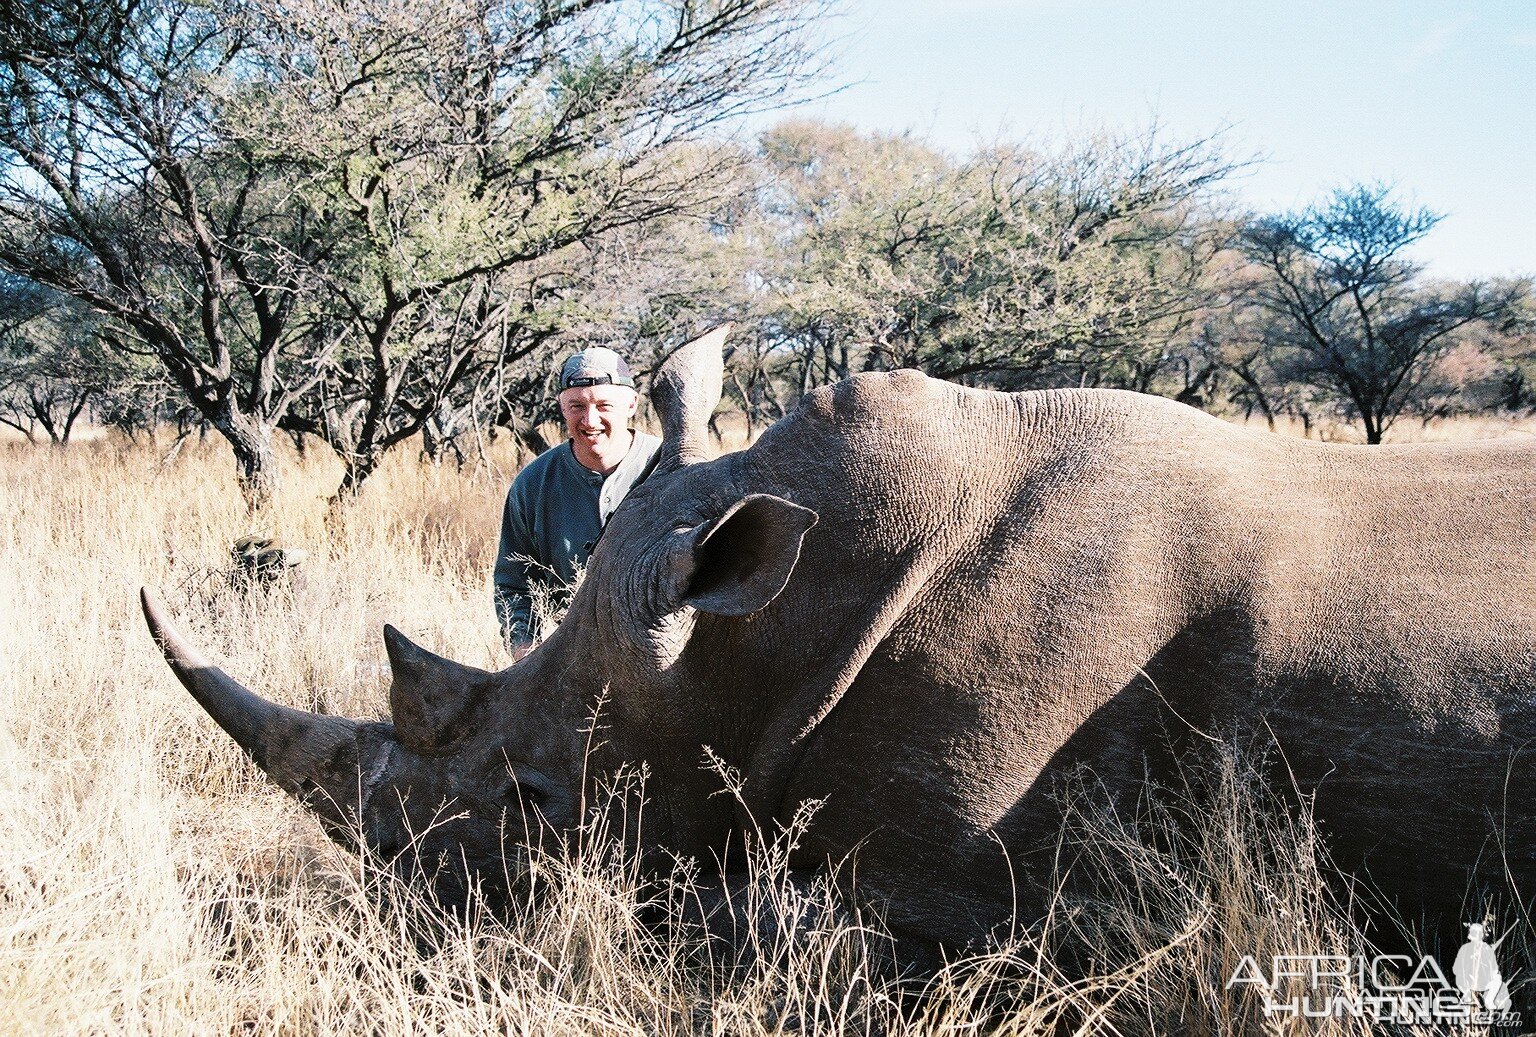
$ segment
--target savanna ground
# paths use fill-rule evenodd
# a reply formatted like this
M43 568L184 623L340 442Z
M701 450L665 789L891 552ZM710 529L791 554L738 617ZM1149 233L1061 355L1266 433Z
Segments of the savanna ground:
M1083 795L1063 841L1091 851L1085 870L1101 877L1058 897L1053 916L952 964L925 985L896 982L883 960L878 918L836 919L805 894L787 889L773 851L761 854L755 891L784 931L738 961L682 929L640 925L641 901L687 896L687 874L658 889L609 852L538 860L543 893L504 919L445 920L370 862L331 847L313 822L260 775L177 685L147 635L136 604L139 585L156 587L195 642L251 687L288 704L364 717L383 713L388 679L379 627L388 620L428 647L481 667L507 664L487 602L499 507L517 458L501 452L459 471L398 453L357 500L327 518L340 468L318 452L287 458L285 487L273 510L255 523L244 512L222 447L191 442L165 461L169 441L135 446L104 438L61 449L0 442L0 497L8 519L0 550L0 1025L3 1033L468 1034L1034 1033L1360 1033L1361 1023L1314 1020L1265 1025L1255 992L1224 989L1241 955L1359 953L1367 948L1345 886L1323 882L1328 869L1307 819L1277 813L1247 760L1227 752L1190 770L1198 797L1171 791L1131 815L1111 815ZM309 553L290 581L264 591L230 584L230 543L261 527ZM1399 439L1536 434L1536 424L1483 423L1400 430ZM1518 932L1500 955L1507 974L1532 975L1530 932Z

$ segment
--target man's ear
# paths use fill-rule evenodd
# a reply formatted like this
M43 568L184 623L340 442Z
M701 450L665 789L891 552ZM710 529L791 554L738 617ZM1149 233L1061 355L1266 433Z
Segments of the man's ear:
M671 552L665 578L670 584L666 597L678 605L686 605L713 615L739 617L757 612L773 601L784 588L797 561L805 533L818 522L816 512L773 495L753 493L734 504L719 517L685 532Z

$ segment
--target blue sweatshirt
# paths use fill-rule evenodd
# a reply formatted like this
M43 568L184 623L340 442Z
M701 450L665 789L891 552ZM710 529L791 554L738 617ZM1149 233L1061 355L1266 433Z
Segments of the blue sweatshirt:
M504 639L510 646L534 641L532 591L537 583L552 591L567 588L574 582L577 567L586 563L607 519L632 488L644 480L654 467L661 439L636 430L631 448L617 468L607 477L583 467L576 458L570 441L544 452L524 467L514 480L506 500L494 575L494 600Z

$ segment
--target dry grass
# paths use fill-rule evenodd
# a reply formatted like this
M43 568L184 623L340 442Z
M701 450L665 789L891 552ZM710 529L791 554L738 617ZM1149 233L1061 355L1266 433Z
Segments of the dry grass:
M834 914L828 891L793 889L767 847L752 894L784 929L741 963L679 928L640 925L644 900L688 897L686 874L656 892L610 852L540 860L548 894L503 921L452 922L425 910L378 867L330 847L308 817L263 779L174 682L147 636L134 599L141 583L158 587L196 640L249 685L285 702L362 717L382 713L387 677L378 627L388 619L431 647L478 666L505 665L486 588L510 456L501 471L432 469L402 454L329 526L324 502L339 473L328 460L288 458L285 492L261 524L310 555L290 584L275 591L233 589L226 578L229 544L251 530L219 446L191 444L166 465L154 451L105 440L59 449L0 443L0 493L9 517L0 554L0 960L0 1033L398 1034L543 1033L743 1034L809 1030L822 1033L1252 1032L1256 1006L1223 990L1235 954L1359 949L1362 939L1324 894L1309 827L1265 813L1253 777L1231 757L1204 773L1206 809L1151 811L1129 818L1082 806L1068 837L1092 847L1103 881L1059 900L1054 919L945 969L921 997L901 993L882 961L879 927ZM1283 1032L1353 1033L1323 1023Z
M1536 437L1536 415L1485 414L1424 421L1406 416L1394 424L1385 437L1387 444L1431 442L1459 442L1516 437ZM1326 419L1316 422L1309 431L1298 419L1283 417L1277 421L1275 431L1282 435L1313 438L1324 442L1364 444L1364 436L1357 425ZM1255 417L1246 422L1249 427L1264 428L1263 419Z

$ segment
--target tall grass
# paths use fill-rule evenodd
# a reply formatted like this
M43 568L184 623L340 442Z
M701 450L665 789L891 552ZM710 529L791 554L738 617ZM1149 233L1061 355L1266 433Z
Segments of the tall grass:
M658 886L591 832L592 852L535 858L542 896L519 903L507 918L453 918L434 911L375 862L332 848L313 821L258 773L176 684L147 636L135 602L140 584L156 586L193 637L231 673L275 700L364 718L383 713L388 676L378 629L387 619L434 649L480 667L506 665L487 590L502 494L516 458L464 472L395 456L354 503L327 514L339 469L324 457L287 457L285 490L266 515L248 519L217 444L192 444L165 463L159 450L106 440L59 449L0 443L0 495L9 517L0 547L0 1025L3 1033L470 1034L1012 1033L1253 1032L1262 1024L1251 998L1224 989L1236 955L1361 950L1364 938L1328 892L1310 824L1267 809L1261 782L1233 755L1208 764L1198 798L1126 816L1079 796L1064 838L1093 852L1099 879L1059 896L1051 918L950 963L923 986L896 979L878 919L858 916L825 885L796 886L783 871L783 841L758 848L749 896L756 916L774 919L745 956L728 952L686 924L652 925L698 892L687 866ZM266 590L230 579L229 545L260 527L309 554L290 580ZM1283 1032L1352 1033L1348 1025L1318 1020Z

